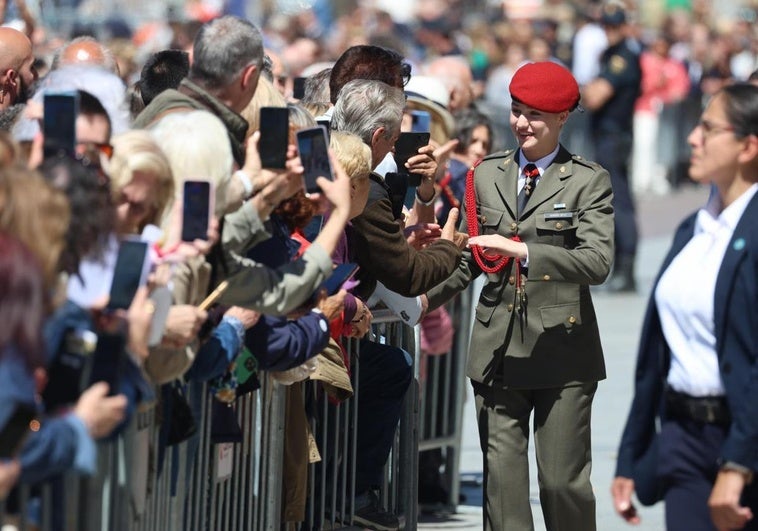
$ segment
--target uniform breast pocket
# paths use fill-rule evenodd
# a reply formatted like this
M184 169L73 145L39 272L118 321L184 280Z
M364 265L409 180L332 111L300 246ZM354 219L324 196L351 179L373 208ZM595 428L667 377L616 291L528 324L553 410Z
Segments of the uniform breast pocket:
M504 214L504 212L497 209L481 205L480 204L478 220L481 228L480 235L497 233L499 227L502 221Z
M574 248L577 244L576 231L578 223L577 212L573 211L561 211L559 212L545 212L537 214L536 225L538 237L543 241L566 248Z

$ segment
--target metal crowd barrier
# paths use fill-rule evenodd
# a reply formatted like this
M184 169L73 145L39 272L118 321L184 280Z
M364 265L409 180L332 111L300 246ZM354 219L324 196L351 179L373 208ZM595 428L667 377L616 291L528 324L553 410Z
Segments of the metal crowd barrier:
M426 376L423 380L419 408L422 413L419 425L419 451L439 450L442 454L444 473L442 474L443 486L448 494L447 503L443 504L445 510L454 512L459 502L460 488L460 479L459 466L461 453L464 404L466 393L466 364L471 324L473 289L466 289L446 306L455 330L452 350L444 355L425 356Z
M128 428L115 441L99 444L97 474L87 478L72 474L36 487L19 486L16 515L8 515L0 505L0 523L15 525L19 530L65 531L165 531L182 530L199 531L306 529L336 529L353 525L355 455L359 389L360 353L358 341L348 340L345 345L351 360L351 377L355 396L339 405L316 399L321 426L315 432L322 461L309 466L306 522L286 526L282 521L285 390L264 373L259 374L261 389L238 399L234 407L245 438L238 444L214 444L210 438L212 397L204 384L189 384L186 399L200 409L196 433L190 440L164 449L159 463L159 413L154 404L137 412ZM457 352L433 358L423 394L419 386L419 327L408 327L384 310L375 311L372 330L375 340L403 348L414 360L414 378L407 392L392 452L386 465L380 500L383 506L400 517L404 529L417 529L418 449L444 449L451 507L458 501L458 473L465 355L468 338L468 300L465 295L452 309L453 320L465 330L457 332ZM309 382L309 396L318 398L317 384Z
M34 488L24 485L19 488L18 511L15 515L0 514L0 522L16 526L18 530L65 531L102 531L241 530L279 530L280 524L284 414L284 387L273 384L266 374L260 374L262 389L238 399L235 405L238 420L243 430L243 442L236 444L213 444L210 439L211 421L210 411L212 398L205 385L195 385L195 396L189 391L187 399L198 400L202 413L197 420L197 434L190 440L165 449L162 466L158 467L158 426L155 407L145 408L136 414L130 425L116 441L98 444L97 474L87 479L70 473L59 480Z
M326 399L316 399L320 424L317 430L314 418L312 425L322 457L322 461L309 466L309 497L303 530L339 529L353 526L355 490L354 483L358 412L360 360L359 341L349 340L344 344L351 363L350 369L354 395L342 404L331 404ZM406 394L400 421L392 451L385 467L384 481L380 491L380 502L388 511L398 515L404 529L416 529L417 523L418 393L418 330L406 325L386 310L371 310L374 315L372 329L374 340L402 348L414 358L414 378ZM311 386L310 393L312 397L319 393L315 386Z

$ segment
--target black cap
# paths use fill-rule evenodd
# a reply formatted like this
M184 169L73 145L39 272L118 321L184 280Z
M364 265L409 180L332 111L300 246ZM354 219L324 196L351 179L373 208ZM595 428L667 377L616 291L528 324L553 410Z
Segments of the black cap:
M615 3L606 3L603 7L600 19L601 24L607 26L618 26L623 25L626 21L626 15L622 5Z

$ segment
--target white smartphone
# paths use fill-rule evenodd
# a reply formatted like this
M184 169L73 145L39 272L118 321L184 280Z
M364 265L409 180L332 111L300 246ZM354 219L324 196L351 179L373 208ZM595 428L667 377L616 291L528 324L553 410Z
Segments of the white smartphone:
M153 314L148 341L148 347L156 347L161 341L164 334L166 322L172 302L172 294L170 289L165 286L159 286L152 291L149 297L153 303L155 310Z

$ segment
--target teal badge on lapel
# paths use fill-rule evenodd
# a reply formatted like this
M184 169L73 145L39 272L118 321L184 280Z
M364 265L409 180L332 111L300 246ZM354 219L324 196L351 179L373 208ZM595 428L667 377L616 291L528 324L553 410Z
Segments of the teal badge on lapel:
M740 251L745 248L746 243L744 238L737 238L733 243L733 249L737 251Z

